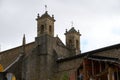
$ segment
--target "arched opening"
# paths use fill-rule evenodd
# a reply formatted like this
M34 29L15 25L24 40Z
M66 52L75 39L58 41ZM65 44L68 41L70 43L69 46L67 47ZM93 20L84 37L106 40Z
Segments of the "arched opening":
M50 24L49 29L49 33L52 33L52 26Z
M44 31L44 25L41 25L41 35Z
M73 40L69 39L69 45L72 46L72 41Z
M80 41L76 40L76 49L79 49L79 42Z
M16 78L14 74L12 73L7 73L6 76L7 80L16 80Z

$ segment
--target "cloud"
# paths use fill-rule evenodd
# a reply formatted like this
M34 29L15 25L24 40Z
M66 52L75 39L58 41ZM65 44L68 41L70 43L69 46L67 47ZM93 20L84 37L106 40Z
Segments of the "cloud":
M119 39L120 33L119 34L120 20L120 1L118 0L70 0L23 0L0 0L0 26L0 37L1 35L0 41L2 45L2 50L17 46L17 45L21 45L21 42L23 34L25 33L27 37L27 42L29 42L34 41L34 37L36 37L36 23L35 19L38 12L41 16L44 13L45 9L44 5L48 5L48 9L47 7L48 12L50 15L54 14L55 16L56 21L55 24L55 35L58 34L59 36L63 41L65 44L65 36L64 38L65 29L70 29L71 27L71 22L72 20L74 24L73 24L76 29L79 29L81 34L82 34L81 39L81 48L82 52L83 52L95 49L114 44L119 43L120 37ZM9 47L6 46L8 45Z
M98 19L92 21L91 25L87 24L89 25L88 29L86 26L82 32L84 36L82 36L83 39L81 40L85 41L84 40L88 41L87 45L85 45L86 46L82 48L83 50L84 51L82 52L91 50L96 49L110 45L117 44L120 42L119 39L120 41L120 33L116 32L116 28L119 32L120 26L120 22L119 24L120 18L119 16L111 16L113 17L109 16L99 16L97 17ZM83 32L86 31L87 28L88 30L87 32ZM85 46L84 45L83 43L81 45Z

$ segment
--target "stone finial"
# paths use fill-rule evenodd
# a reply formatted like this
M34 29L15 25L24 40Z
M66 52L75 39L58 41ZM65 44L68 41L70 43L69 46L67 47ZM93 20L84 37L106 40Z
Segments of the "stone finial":
M53 20L54 19L54 15L52 15Z
M25 45L26 43L25 33L23 36L23 43L21 44Z
M67 34L67 30L66 28L66 32Z
M22 47L21 53L23 53L21 54L25 53L25 48L26 42L25 33L23 36Z
M40 17L38 12L37 17L38 19Z
M55 36L58 37L58 34Z

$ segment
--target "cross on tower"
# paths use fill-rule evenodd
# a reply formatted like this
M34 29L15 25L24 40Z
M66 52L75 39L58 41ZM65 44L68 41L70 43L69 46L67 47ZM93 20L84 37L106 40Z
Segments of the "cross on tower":
M45 11L47 11L47 5L45 5Z
M72 20L71 25L73 28L73 22Z

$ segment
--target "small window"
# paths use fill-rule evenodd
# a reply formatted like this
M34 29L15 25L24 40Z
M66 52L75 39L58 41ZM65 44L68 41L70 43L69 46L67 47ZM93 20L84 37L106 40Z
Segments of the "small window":
M80 41L76 40L76 49L79 49L79 42Z
M49 28L49 32L52 33L52 26L50 24Z
M120 71L118 71L118 76L118 80L120 80L120 76L119 75L120 75Z
M72 46L72 40L70 38L69 43L69 45Z
M44 31L44 25L41 25L41 35Z
M102 65L101 68L102 72L105 68L105 62L102 62L101 65Z
M120 80L116 78L118 78L118 76L117 72L114 72L113 76L114 74L114 80L118 80Z

